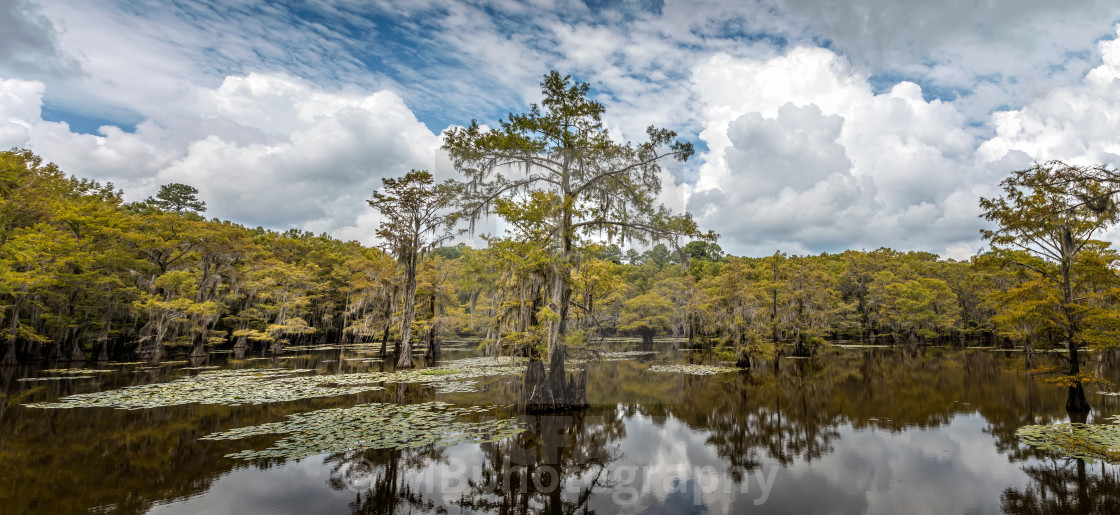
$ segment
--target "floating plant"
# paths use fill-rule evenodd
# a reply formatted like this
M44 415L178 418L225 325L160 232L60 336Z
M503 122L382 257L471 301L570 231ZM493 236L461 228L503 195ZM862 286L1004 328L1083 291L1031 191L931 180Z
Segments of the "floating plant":
M366 404L345 408L326 409L291 415L284 421L244 427L205 436L200 440L235 440L255 436L274 434L288 434L264 450L246 450L225 455L236 459L274 458L288 458L297 459L319 454L359 449L402 449L432 445L448 446L463 443L478 443L496 441L516 435L525 430L513 419L491 420L476 422L459 421L460 416L488 412L491 408L475 407L455 408L446 403L430 402L410 405L380 404Z
M32 403L24 406L43 408L107 407L122 409L141 409L195 403L230 405L270 403L310 398L337 396L382 389L379 385L355 383L344 386L325 386L328 378L324 376L297 376L311 370L289 369L243 369L239 370L205 371L195 376L182 378L169 382L130 386L115 390L78 394L64 397L53 403Z
M52 369L42 370L43 373L60 374L68 374L87 375L91 373L106 373L115 372L115 370L107 369L74 368L76 369Z
M68 380L93 379L97 377L93 375L67 375L63 376L52 376L48 377L26 378L17 379L17 381L26 382L49 381Z
M599 354L603 361L618 361L637 357L653 355L657 354L657 351L620 351L618 352L603 352Z
M141 409L195 403L228 405L257 404L292 401L311 398L334 397L384 389L380 383L419 383L433 387L437 393L456 393L477 391L476 379L493 376L521 374L523 368L507 366L465 366L452 369L444 367L416 370L323 375L300 375L314 371L309 369L290 369L282 368L203 371L194 376L180 378L170 382L139 385L113 390L72 395L51 403L33 403L25 406L44 408L106 407L122 409Z
M462 360L454 362L454 367L449 364L442 367L414 370L402 370L391 372L373 372L361 374L348 374L344 376L360 376L373 377L375 381L382 381L392 383L420 383L434 387L437 393L468 392L477 391L476 382L470 380L494 376L513 375L521 374L525 368L518 366L508 366L492 365L488 366L472 365L464 365Z
M527 358L503 356L498 357L484 357L466 358L444 362L442 368L457 368L462 369L484 367L505 367L517 365L522 365L528 362Z
M705 365L685 364L672 364L670 365L653 365L649 367L649 370L657 372L676 373L695 375L713 375L722 373L737 372L741 369L730 367L726 367Z
M1091 462L1100 460L1110 463L1120 462L1120 416L1113 416L1111 424L1064 423L1051 425L1030 425L1019 428L1016 432L1016 436L1025 443L1041 450L1054 452L1070 458L1079 458Z

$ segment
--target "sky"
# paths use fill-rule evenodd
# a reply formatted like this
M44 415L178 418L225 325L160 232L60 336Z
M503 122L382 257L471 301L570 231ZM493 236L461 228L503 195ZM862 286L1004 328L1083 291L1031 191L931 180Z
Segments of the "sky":
M249 0L0 0L0 148L29 148L69 173L114 183L132 201L154 194L162 183L181 182L197 186L211 216L279 230L295 227L371 244L379 218L365 202L384 177L399 177L411 169L429 169L439 178L456 177L440 147L442 131L477 120L487 126L540 100L540 79L551 69L590 84L592 96L606 106L605 124L618 141L640 141L649 125L672 129L699 149L687 163L666 163L660 201L674 210L691 212L703 229L714 229L724 250L735 255L802 254L888 247L964 259L983 248L978 198L999 195L998 183L1012 171L1055 158L1079 164L1120 165L1120 4L1114 1L982 0L717 1L599 0L306 0L299 2ZM1104 236L1120 242L1120 230Z

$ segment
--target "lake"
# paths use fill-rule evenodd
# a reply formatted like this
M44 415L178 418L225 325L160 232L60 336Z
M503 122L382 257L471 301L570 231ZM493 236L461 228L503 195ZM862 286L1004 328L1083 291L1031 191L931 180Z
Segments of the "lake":
M56 365L0 369L0 513L20 513L602 513L1120 513L1120 479L1116 466L1070 459L1024 445L1014 435L1021 425L1065 422L1065 391L1032 380L1024 352L940 347L826 347L809 358L781 358L746 371L729 370L707 351L685 349L682 340L659 340L649 349L632 340L611 340L599 360L569 363L568 367L588 366L588 409L568 414L527 415L517 412L520 361L480 358L473 342L447 342L439 367L396 373L366 345L289 348L282 356L213 354L204 362L169 362L159 367L108 363L69 371ZM1095 393L1109 387L1090 385L1091 423L1106 423L1120 411L1120 398ZM1120 354L1089 354L1089 366L1113 382L1120 381ZM1031 365L1055 364L1055 355L1034 354Z

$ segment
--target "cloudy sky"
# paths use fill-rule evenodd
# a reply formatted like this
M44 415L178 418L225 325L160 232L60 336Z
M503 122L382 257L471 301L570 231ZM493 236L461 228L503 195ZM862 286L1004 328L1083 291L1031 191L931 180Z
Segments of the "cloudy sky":
M690 162L667 167L663 203L689 211L733 254L808 253L886 246L964 259L980 248L977 199L992 195L1007 172L1047 159L1120 165L1120 3L1112 1L985 0L716 1L311 0L292 2L253 0L0 0L0 148L29 147L70 173L115 183L131 201L153 194L161 183L184 182L198 187L210 215L277 229L297 227L370 243L377 218L363 202L382 179L418 168L454 176L439 150L441 131L474 119L490 124L539 100L540 77L552 68L591 84L593 94L607 106L607 126L619 140L639 140L648 124L674 129L700 149Z

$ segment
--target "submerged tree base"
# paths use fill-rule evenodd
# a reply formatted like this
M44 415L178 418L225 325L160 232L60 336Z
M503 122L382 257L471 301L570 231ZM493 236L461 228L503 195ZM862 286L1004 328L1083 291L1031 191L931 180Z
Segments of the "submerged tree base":
M1072 420L1076 414L1082 420L1086 419L1088 414L1092 409L1087 400L1082 383L1078 382L1077 384L1068 387L1068 395L1066 405L1066 409L1070 414Z
M523 400L524 408L527 413L550 413L584 409L588 407L586 394L587 370L583 369L575 374L568 375L565 370L563 349L557 349L553 354L549 369L546 371L543 361L531 359L526 369L523 382Z

